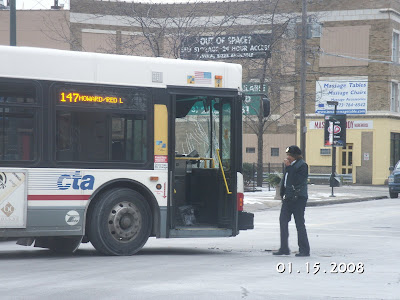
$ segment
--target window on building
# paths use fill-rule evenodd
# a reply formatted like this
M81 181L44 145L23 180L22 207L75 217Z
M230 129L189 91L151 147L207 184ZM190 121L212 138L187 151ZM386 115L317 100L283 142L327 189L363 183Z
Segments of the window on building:
M393 33L392 44L392 61L395 62L399 62L399 33L395 32Z
M279 156L279 148L271 148L271 156Z
M289 38L293 38L293 39L297 37L296 24L296 19L292 18L294 19L290 19L286 28L286 34Z
M255 148L253 147L246 147L246 153L255 153Z
M321 148L320 151L320 155L326 156L327 155L331 155L331 149L329 148Z
M391 133L391 140L390 147L391 151L390 156L390 166L395 166L395 165L400 159L400 133Z
M390 111L395 112L399 112L399 87L398 83L394 82L392 82L391 91L391 100Z
M314 22L314 23L309 24L308 29L308 37L313 38L320 38L322 33L322 25L319 23Z

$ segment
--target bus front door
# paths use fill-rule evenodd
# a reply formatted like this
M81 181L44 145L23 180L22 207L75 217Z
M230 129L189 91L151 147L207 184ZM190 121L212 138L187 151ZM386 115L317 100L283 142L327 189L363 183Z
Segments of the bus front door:
M169 235L176 236L230 236L235 230L236 218L235 214L236 202L236 174L232 161L232 98L184 95L174 95L176 104L175 109L174 143L175 149L174 177L173 181L174 191L171 203L170 217L172 230Z

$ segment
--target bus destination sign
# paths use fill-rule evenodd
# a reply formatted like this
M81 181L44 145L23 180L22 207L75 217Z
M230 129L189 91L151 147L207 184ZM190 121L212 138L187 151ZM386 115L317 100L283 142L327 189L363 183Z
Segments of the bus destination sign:
M78 92L61 92L60 95L60 100L59 98L60 103L77 103L81 102L92 103L104 103L105 105L109 104L110 105L116 104L116 105L125 103L121 97L108 96L104 96L92 95L82 94Z

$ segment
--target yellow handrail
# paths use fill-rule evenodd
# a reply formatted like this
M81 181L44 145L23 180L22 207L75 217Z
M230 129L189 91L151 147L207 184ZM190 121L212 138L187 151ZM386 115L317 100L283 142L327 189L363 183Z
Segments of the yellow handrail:
M199 161L204 160L204 168L208 168L207 167L206 161L211 161L211 168L215 168L215 162L213 158L194 157L175 157L175 160L190 160Z
M220 150L221 149L216 149L218 158L222 173L226 188L227 192L227 194L231 194L233 193L229 191L229 189L226 178L222 163L219 152Z

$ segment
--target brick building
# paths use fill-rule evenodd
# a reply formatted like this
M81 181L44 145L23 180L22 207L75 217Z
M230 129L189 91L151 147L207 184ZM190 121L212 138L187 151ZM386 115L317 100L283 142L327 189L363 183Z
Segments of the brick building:
M319 22L323 24L320 38L311 41L310 45L321 49L312 70L308 70L307 91L312 95L307 105L307 132L306 136L307 150L307 159L312 173L330 173L331 157L331 147L323 147L324 131L321 127L323 115L315 113L319 108L323 111L332 110L334 106L326 107L326 100L338 101L338 111L347 113L347 136L346 147L337 147L337 173L352 173L354 182L369 184L383 184L389 174L388 168L400 159L399 70L400 72L399 56L400 2L395 1L315 1L308 9L320 12Z
M48 48L66 50L70 49L69 10L52 10L17 10L16 16L17 22L16 32L17 38L17 46L24 46ZM2 10L0 8L0 45L10 45L10 11L6 9Z

